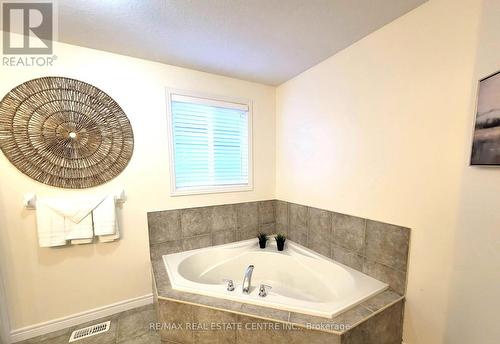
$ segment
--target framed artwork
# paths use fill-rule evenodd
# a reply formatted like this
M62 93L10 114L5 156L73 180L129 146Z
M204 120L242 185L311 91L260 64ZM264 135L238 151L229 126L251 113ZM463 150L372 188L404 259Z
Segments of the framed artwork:
M473 144L471 158L471 165L500 165L500 71L479 81L479 85L475 125L473 139Z

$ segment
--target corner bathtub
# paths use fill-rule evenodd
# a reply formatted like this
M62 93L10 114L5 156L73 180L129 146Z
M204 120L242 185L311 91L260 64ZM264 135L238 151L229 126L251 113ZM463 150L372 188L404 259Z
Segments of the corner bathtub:
M267 249L260 249L256 239L252 239L233 243L177 253L162 256L173 289L247 303L328 318L332 317L362 302L368 298L387 289L388 285L288 240L284 251L279 252L273 239L269 240ZM242 283L245 271L250 264L255 266L252 276L250 294L242 293ZM271 286L266 297L258 296L260 283ZM227 291L225 279L233 279L235 287L234 291Z

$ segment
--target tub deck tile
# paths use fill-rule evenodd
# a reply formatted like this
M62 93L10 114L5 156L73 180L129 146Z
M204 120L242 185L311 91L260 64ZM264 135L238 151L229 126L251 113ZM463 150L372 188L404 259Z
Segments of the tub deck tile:
M288 322L289 318L290 312L282 310L266 307L256 305L248 304L243 304L240 310L241 313L257 317L264 318L276 321Z
M362 305L373 312L375 312L403 298L402 296L393 291L389 289L365 301Z

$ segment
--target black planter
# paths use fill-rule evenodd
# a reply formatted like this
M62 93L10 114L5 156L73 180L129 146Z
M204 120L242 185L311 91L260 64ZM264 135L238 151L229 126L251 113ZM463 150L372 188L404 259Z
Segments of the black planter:
M285 242L277 242L277 247L278 251L282 251L284 250L284 246Z
M264 249L266 246L267 241L259 241L259 245L261 249Z

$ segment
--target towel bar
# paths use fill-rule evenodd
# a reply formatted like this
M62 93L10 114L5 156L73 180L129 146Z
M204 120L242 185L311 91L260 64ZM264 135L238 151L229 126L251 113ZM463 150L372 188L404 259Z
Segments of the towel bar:
M35 210L36 208L36 194L34 193L29 193L24 195L24 198L23 203L25 208L29 210ZM124 203L126 199L126 198L124 190L120 190L120 191L114 194L115 202L116 203Z

